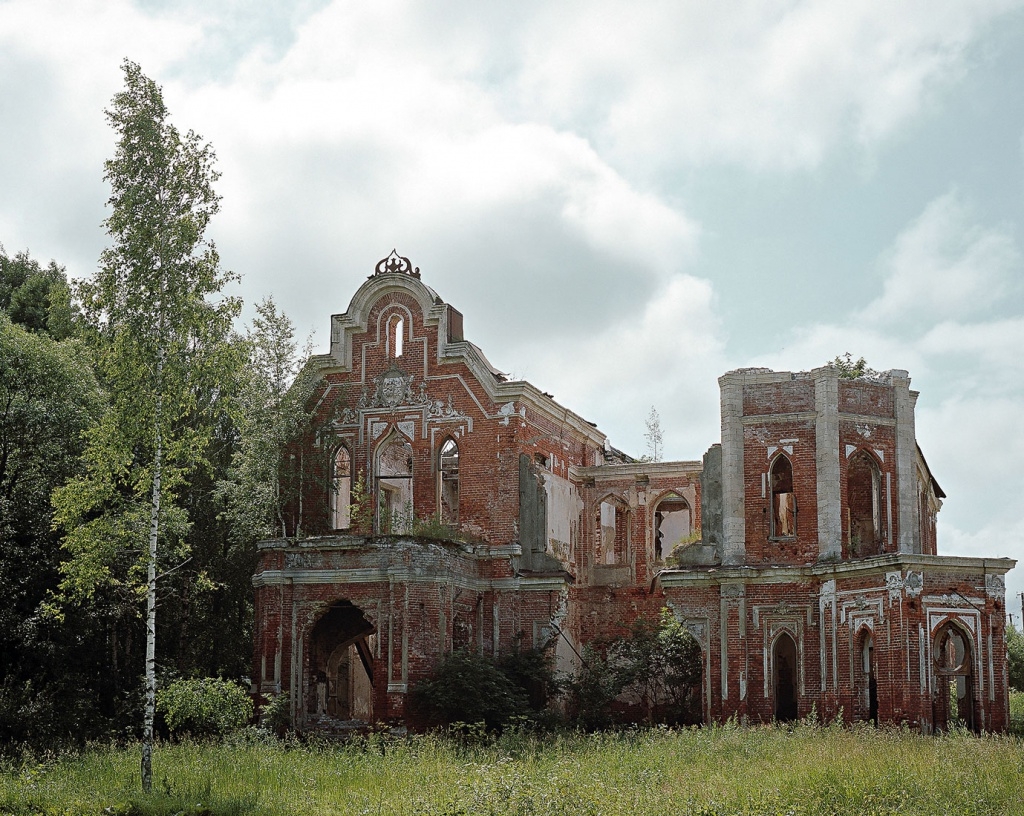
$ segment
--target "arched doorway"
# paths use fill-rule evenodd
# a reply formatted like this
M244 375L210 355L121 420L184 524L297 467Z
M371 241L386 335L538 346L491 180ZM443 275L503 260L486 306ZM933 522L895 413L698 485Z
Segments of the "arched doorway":
M360 609L345 599L333 604L315 624L309 637L309 691L305 706L307 716L320 719L373 721L373 652L376 630Z
M774 716L776 721L787 722L796 720L798 716L797 693L798 667L796 642L788 633L782 632L776 640L772 652L774 704Z
M878 701L873 638L870 629L863 627L856 640L853 658L854 662L854 721L871 722L877 725L878 717Z
M936 730L946 730L955 724L974 731L973 651L968 634L952 622L947 622L937 631L933 651L936 688L934 699L934 722Z

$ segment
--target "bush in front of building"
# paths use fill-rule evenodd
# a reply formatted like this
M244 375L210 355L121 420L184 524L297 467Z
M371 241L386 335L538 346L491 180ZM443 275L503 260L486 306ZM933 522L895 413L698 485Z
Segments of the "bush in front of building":
M244 727L253 716L253 703L247 691L235 682L218 678L177 679L157 692L157 710L161 714L170 733L174 736L189 736L195 738L220 737Z
M578 725L587 729L603 728L618 722L640 722L676 725L700 723L701 719L701 697L702 657L699 644L668 610L664 609L658 622L642 619L635 622L627 634L588 644L583 653L581 666L568 684L570 710Z
M411 721L419 728L432 728L462 723L472 725L483 723L488 730L500 730L515 718L526 717L530 709L530 697L526 690L501 669L495 662L484 656L469 651L459 650L444 656L430 675L416 683L410 690L408 704Z

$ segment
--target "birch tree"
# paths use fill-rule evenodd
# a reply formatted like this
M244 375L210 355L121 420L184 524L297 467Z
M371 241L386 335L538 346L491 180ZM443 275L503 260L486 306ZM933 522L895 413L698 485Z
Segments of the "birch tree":
M149 793L152 783L152 750L156 684L156 623L158 574L183 563L188 518L177 493L193 470L202 465L210 432L208 409L200 400L230 369L230 351L226 339L239 303L220 294L232 276L220 269L217 251L204 234L218 207L214 150L191 131L183 135L171 124L160 87L144 75L137 63L123 62L125 89L116 94L106 116L118 137L115 156L106 162L104 178L112 187L105 224L110 240L94 279L79 287L101 378L109 393L111 410L89 436L85 459L87 472L54 493L56 521L66 531L63 593L72 596L90 596L100 584L115 583L146 602L145 698L141 766L142 788Z

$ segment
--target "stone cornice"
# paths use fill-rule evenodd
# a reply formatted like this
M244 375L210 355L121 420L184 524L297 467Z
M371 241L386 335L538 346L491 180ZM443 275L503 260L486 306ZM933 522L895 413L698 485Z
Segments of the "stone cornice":
M662 570L654 581L663 588L710 585L734 582L750 584L800 583L876 575L883 576L886 572L910 570L921 571L953 571L965 574L1004 575L1018 563L1011 558L981 558L916 554L889 554L869 558L837 562L821 562L806 565L732 566L705 567L688 569Z

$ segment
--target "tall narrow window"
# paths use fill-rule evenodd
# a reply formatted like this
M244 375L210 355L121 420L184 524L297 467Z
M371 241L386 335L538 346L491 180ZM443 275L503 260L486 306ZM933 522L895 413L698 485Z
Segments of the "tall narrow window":
M626 564L628 552L628 508L616 501L610 499L601 502L595 516L596 538L596 563L604 565Z
M777 721L784 722L796 720L798 715L797 674L797 652L796 643L790 635L784 632L776 640L773 651L774 675L774 712Z
M378 531L383 534L407 532L411 527L413 512L413 452L408 440L396 434L382 445L377 460L378 518Z
M397 358L403 356L404 338L404 319L399 315L392 315L388 320L388 342L390 353L393 358Z
M775 538L794 536L796 531L796 504L793 486L793 477L792 466L789 459L783 455L779 455L772 464L769 476L771 488L771 506L772 514L770 535Z
M657 504L654 515L655 560L662 561L670 555L675 547L680 545L690 538L692 531L692 519L689 505L684 498L675 493L671 493Z
M881 480L879 470L871 456L863 450L850 457L847 470L848 547L851 557L861 557L880 554L882 547L881 498Z
M453 438L449 437L444 441L439 452L438 470L439 488L438 492L439 500L439 513L442 523L450 525L457 525L459 516L459 449Z
M350 528L351 482L351 457L349 451L344 445L340 445L335 452L332 468L332 527L337 530Z

